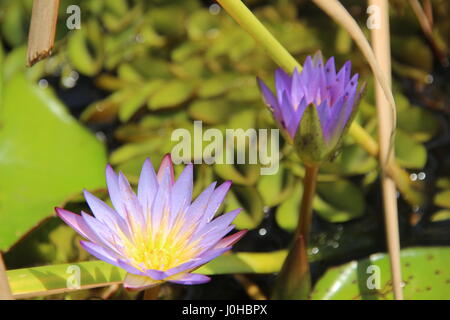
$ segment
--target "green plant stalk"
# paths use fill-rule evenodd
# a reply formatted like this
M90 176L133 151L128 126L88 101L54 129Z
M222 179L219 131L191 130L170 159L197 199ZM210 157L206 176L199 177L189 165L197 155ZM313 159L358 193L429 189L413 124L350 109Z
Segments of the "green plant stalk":
M312 218L313 206L313 202L316 191L317 177L319 169L319 164L305 165L305 176L303 185L304 189L300 206L299 218L297 227L296 232L296 236L301 236L304 240L306 247L308 246L308 243Z
M127 271L99 260L93 261L56 265L10 270L6 272L13 296L18 299L49 295L112 285L122 283ZM208 275L219 274L252 273L271 273L278 272L287 254L287 250L282 250L266 253L258 253L242 252L225 255L219 257L198 269L194 272ZM68 284L72 282L79 274L79 288L71 288ZM79 273L73 271L79 269Z
M292 299L305 300L309 297L311 289L311 280L307 250L308 242L312 219L313 206L313 202L316 191L317 178L319 167L318 163L311 165L305 165L305 173L303 194L299 210L299 218L292 246L279 274L274 290L273 299Z
M246 6L239 0L216 0L228 13L246 32L250 34L253 38L269 55L277 64L287 72L291 73L295 68L302 69L301 65L296 60L273 36ZM409 203L416 206L423 204L423 198L421 194L404 181L398 181L398 178L409 174L394 162L388 163L387 172L395 172L397 173L393 178L400 191ZM360 145L371 155L378 159L379 153L379 148L378 144L364 128L354 121L350 127L349 133L359 145ZM396 168L390 168L395 164Z
M240 0L217 0L218 3L232 16L234 20L262 46L280 67L290 72L296 67L297 67L299 71L303 68L296 60L276 39L253 14Z
M160 291L161 285L160 285L153 287L149 288L144 291L144 300L157 300Z

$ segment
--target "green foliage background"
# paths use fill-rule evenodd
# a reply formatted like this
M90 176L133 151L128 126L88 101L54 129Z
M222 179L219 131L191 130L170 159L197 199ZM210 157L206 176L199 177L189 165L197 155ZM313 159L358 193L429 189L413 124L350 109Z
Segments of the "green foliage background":
M166 1L80 0L82 26L80 30L68 30L65 23L68 15L65 11L72 1L61 0L55 50L52 56L29 69L25 68L26 41L32 0L3 0L0 5L1 56L0 111L0 250L7 251L6 258L10 268L87 260L88 256L78 245L79 236L53 217L53 207L65 204L74 211L86 207L79 193L85 188L95 191L106 200L103 172L106 161L122 172L135 184L143 161L149 155L156 166L176 143L170 140L173 129L184 128L193 131L193 120L202 120L205 128L277 128L262 102L255 79L258 75L270 84L276 65L225 12L208 9L209 3L196 0ZM373 198L379 172L377 162L348 136L336 161L323 166L319 176L318 194L313 207L321 220L328 222L332 231L323 230L314 235L310 249L314 259L331 265L380 247L383 237L380 225L382 213ZM426 172L428 152L425 145L441 134L440 120L445 112L445 90L430 93L434 109L427 108L423 100L416 106L406 94L405 82L411 83L418 93L427 88L436 63L432 51L422 36L420 27L411 10L403 1L392 1L392 45L395 98L398 106L398 128L396 136L396 157L401 166L413 173ZM273 216L278 227L288 232L295 227L304 171L301 163L289 146L282 144L282 157L279 173L269 176L259 176L259 165L196 165L195 196L214 180L233 180L234 186L225 203L225 209L244 208L243 212L235 221L238 229L259 229L267 215ZM336 26L328 17L306 1L247 1L254 12L284 46L300 61L320 48L326 57L335 55L338 66L350 58L355 69L368 84L356 121L375 137L376 123L372 79L368 66L345 31ZM450 178L443 176L438 179L409 181L426 196L428 214L424 218L429 223L448 226ZM450 34L448 16L449 4L444 1L432 1L435 7L435 36L441 49L446 51ZM365 7L358 1L343 1L367 33ZM274 248L259 246L257 238L245 250L268 251ZM410 219L415 208L404 202L404 220ZM448 255L444 255L440 263L448 263Z

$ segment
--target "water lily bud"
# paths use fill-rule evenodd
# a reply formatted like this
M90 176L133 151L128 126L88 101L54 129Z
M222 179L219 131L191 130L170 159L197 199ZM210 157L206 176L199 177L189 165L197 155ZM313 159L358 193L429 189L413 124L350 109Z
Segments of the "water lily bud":
M306 163L317 163L332 159L356 112L363 88L358 90L358 74L351 76L351 62L347 61L338 73L337 73L333 56L324 64L322 55L319 51L314 57L308 56L300 73L296 68L291 76L281 69L276 70L275 77L276 95L271 91L262 80L258 79L264 100L270 109L288 141L294 144L298 153Z

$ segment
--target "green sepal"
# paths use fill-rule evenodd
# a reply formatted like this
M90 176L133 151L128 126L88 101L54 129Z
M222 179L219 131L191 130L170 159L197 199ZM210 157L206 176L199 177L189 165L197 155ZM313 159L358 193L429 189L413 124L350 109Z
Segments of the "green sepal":
M330 152L328 147L324 139L322 128L318 114L317 109L314 104L309 104L305 110L294 140L294 144L297 152L304 162L310 164L316 164L326 160Z

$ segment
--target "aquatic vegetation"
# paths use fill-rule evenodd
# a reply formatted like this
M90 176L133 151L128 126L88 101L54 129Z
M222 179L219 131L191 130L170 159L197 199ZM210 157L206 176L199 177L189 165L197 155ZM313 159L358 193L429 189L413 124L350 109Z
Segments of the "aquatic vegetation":
M360 51L361 41L374 41L368 37L377 21L369 2L346 0L281 1L197 0L79 0L81 29L70 29L68 22L77 11L66 11L69 2L61 0L57 18L55 45L50 56L27 69L26 65L28 29L33 0L7 0L0 2L0 251L8 271L0 271L0 299L5 282L14 298L79 299L140 299L160 290L161 299L286 298L309 299L393 299L394 294L384 232L382 179L392 178L398 191L390 195L398 204L399 230L402 242L400 253L404 296L408 299L443 298L448 290L448 274L445 267L448 255L450 215L448 165L448 76L449 2L425 0L422 12L418 1L390 1L392 87L385 81L395 100L397 120L390 163L381 162L378 128L384 122L378 118L379 100L374 88L380 81L366 52ZM179 143L173 132L183 132L192 144L185 166L164 159L161 175L152 169ZM214 215L205 207L191 215L195 203L207 193L227 192ZM201 230L180 238L182 226L213 227L224 224L203 239L215 238L200 250ZM281 132L277 144L253 136L262 132ZM271 174L262 174L269 166L261 160L267 152L277 165ZM141 183L144 172L157 187L160 192ZM157 202L156 211L145 204L144 193ZM173 213L182 205L191 216ZM347 17L346 23L335 23L336 14ZM241 136L227 136L227 132L242 132ZM109 182L105 184L104 171L106 163ZM363 37L354 40L355 30ZM54 207L65 221L55 216ZM373 280L373 288L364 287ZM209 216L209 223L199 218ZM377 266L382 272L377 280Z

